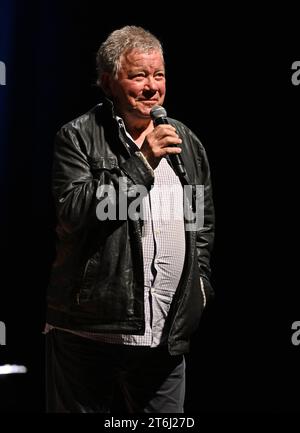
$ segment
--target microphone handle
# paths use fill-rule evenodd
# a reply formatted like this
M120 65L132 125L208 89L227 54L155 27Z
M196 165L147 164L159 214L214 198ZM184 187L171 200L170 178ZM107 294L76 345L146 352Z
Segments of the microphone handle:
M169 154L168 156L170 159L175 172L179 177L183 177L187 174L186 173L181 156L179 155L181 154Z

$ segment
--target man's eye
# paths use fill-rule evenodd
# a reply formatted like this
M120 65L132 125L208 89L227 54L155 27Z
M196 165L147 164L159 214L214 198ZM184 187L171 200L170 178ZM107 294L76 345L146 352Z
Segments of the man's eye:
M137 73L139 74L135 74L132 78L143 78L146 76L142 73Z

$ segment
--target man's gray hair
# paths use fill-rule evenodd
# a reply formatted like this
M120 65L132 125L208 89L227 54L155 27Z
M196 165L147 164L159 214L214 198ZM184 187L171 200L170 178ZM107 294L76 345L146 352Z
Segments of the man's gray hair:
M121 66L121 55L136 49L144 53L148 53L152 51L159 51L163 58L163 49L160 41L153 34L141 27L133 26L125 26L123 28L113 31L101 45L97 53L96 60L97 70L98 74L97 85L101 86L101 77L103 72L107 72L111 74L116 78Z

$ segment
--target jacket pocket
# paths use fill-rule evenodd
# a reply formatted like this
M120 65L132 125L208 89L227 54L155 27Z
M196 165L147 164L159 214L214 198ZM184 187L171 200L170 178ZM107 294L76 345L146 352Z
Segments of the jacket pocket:
M81 288L76 296L77 305L89 299L91 295L92 288L93 282L96 278L99 266L100 253L98 252L88 259L83 270L81 281Z

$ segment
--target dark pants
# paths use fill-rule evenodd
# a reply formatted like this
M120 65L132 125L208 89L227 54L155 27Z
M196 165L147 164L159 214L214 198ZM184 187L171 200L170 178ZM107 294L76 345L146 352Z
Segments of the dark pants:
M185 361L183 355L177 356L171 356L168 352L166 347L152 348L101 343L75 335L71 333L54 329L46 335L47 397L47 412L58 412L107 413L124 411L130 413L183 413L183 408L185 392ZM118 390L123 402L120 407L121 401L115 391Z

